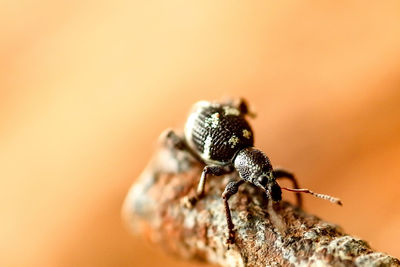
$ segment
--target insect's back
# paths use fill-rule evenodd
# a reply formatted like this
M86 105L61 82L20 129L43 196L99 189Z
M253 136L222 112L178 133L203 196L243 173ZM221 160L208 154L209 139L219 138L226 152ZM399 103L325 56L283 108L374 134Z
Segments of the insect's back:
M253 146L253 134L251 129L243 114L234 106L227 104L212 103L205 101L201 101L195 104L185 126L185 137L189 145L206 163L223 164L230 163L235 154L241 149L246 147Z

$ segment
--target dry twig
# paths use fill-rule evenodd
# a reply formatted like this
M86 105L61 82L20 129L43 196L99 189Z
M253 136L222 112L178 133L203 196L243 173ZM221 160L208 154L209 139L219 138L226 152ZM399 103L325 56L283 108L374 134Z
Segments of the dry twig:
M236 232L236 243L228 247L225 242L227 235L225 214L221 194L229 180L237 178L235 173L216 178L212 177L208 180L206 196L193 208L187 208L184 204L185 197L194 193L203 166L190 158L186 153L162 148L156 154L152 161L132 187L125 201L123 213L126 221L132 230L144 233L152 242L157 243L170 252L187 259L199 259L225 266L286 266L290 265L301 266L400 266L399 260L383 253L373 251L366 242L346 234L336 225L325 222L313 215L308 214L287 202L283 201L272 209L266 209L267 201L262 193L251 185L243 185L238 193L230 201Z

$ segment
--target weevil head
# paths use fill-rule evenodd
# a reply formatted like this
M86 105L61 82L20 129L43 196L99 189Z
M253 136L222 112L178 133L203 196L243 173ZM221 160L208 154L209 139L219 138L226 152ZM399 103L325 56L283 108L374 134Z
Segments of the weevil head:
M271 164L269 158L261 151L252 147L248 147L238 152L234 160L234 167L238 172L241 178L261 188L268 196L270 198L275 201L281 201L281 188L276 182Z

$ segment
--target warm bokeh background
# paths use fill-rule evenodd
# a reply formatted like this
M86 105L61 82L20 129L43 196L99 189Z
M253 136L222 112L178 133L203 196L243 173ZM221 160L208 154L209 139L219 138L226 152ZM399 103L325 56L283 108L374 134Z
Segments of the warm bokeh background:
M246 97L259 115L252 123L256 136L256 145L268 153L274 164L287 167L298 175L302 185L318 191L341 197L346 205L342 208L306 196L306 209L341 225L349 232L369 241L374 248L400 257L400 195L399 191L400 161L400 1L191 1L98 1L66 0L56 1L2 0L0 7L0 266L160 266L197 266L173 258L145 243L141 237L131 237L123 227L120 218L120 207L131 182L138 176L151 156L157 136L166 127L181 125L192 103L200 99L213 99L231 95Z

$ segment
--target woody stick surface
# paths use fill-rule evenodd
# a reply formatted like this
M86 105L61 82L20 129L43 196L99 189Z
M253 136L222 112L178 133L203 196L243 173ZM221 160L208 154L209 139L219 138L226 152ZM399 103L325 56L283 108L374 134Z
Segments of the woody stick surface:
M247 183L241 186L238 193L229 200L236 231L236 241L234 245L226 246L227 231L225 214L221 195L228 181L239 178L234 173L219 177L211 177L207 182L206 196L192 208L185 207L185 198L194 194L203 166L189 157L186 153L161 147L150 163L133 185L124 203L123 212L124 219L132 231L144 234L152 241L172 253L186 259L198 259L225 266L279 266L284 265L311 266L400 266L399 260L383 253L373 251L366 242L346 234L336 225L323 221L314 215L308 214L285 201L272 207L261 192Z

